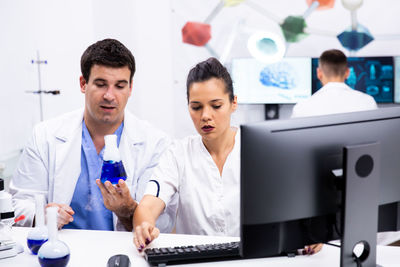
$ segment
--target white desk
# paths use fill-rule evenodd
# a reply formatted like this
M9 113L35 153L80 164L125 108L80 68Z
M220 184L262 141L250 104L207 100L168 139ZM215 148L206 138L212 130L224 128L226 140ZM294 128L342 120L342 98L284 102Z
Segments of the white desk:
M60 240L64 241L70 248L71 256L68 266L73 267L81 266L96 267L106 266L107 261L112 255L119 254L125 254L129 256L132 267L149 266L133 245L133 234L128 232L95 231L81 230L61 230L58 235ZM231 267L238 266L269 266L278 267L282 266L311 267L339 267L339 261L340 249L329 246L324 246L321 252L311 256L297 256L293 258L280 257L257 259L216 262L196 264L195 266L227 266ZM152 247L163 247L182 245L189 245L222 242L238 241L238 238L226 237L195 236L185 235L161 234L159 238L152 243ZM11 266L15 267L24 266L40 266L38 262L37 256L31 254L26 245L26 237L30 228L13 227L13 232L14 240L18 242L24 246L25 251L15 257L0 260L0 266ZM387 267L400 267L400 247L394 247L378 246L377 252L378 264Z

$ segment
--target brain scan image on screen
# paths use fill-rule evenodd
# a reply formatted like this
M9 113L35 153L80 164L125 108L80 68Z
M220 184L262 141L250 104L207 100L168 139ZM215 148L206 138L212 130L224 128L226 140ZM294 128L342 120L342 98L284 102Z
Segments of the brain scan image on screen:
M286 62L279 62L274 64L268 65L260 72L260 83L266 86L271 86L283 89L291 89L296 87L296 79L297 73L295 69L291 65Z
M231 72L234 85L234 90L238 98L239 103L274 104L297 103L300 99L308 98L311 94L311 58L299 57L285 58L277 63L267 64L252 58L235 59L232 61Z

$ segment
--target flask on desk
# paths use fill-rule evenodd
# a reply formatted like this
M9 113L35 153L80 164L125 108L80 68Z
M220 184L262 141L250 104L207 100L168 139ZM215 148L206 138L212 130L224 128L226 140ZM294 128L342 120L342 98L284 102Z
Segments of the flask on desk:
M106 181L110 181L113 184L117 184L120 179L126 180L126 173L123 165L121 159L119 151L117 145L117 135L107 135L103 138L105 138L105 146L103 158L103 162L100 181L103 183Z
M70 251L67 245L63 241L58 240L57 234L58 228L57 230L57 225L58 207L49 207L46 209L47 227L48 225L49 240L43 244L40 248L38 252L38 256L39 262L42 267L47 267L51 266L58 267L62 267L66 266L69 260L70 256Z
M48 230L44 223L44 206L45 202L44 195L40 194L36 194L35 197L36 212L35 217L35 228L34 228L28 233L27 240L27 245L33 254L37 255L38 251L44 242L45 243L48 239Z

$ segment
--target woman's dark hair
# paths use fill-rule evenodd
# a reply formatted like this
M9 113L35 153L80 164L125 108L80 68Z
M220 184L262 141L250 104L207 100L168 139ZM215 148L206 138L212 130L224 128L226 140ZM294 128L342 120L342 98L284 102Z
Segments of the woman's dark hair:
M190 87L193 83L206 81L212 78L220 79L224 82L225 86L225 92L229 94L229 98L231 102L234 100L234 97L232 80L229 73L225 67L215 58L212 57L208 59L199 63L194 67L190 71L188 75L186 84L187 88L187 98L189 102L189 91Z
M89 80L90 72L93 65L99 65L118 68L128 66L131 72L130 79L131 83L133 76L135 72L135 59L130 50L126 48L123 44L118 41L114 39L104 39L93 44L86 49L81 58L81 70L83 78L87 81Z

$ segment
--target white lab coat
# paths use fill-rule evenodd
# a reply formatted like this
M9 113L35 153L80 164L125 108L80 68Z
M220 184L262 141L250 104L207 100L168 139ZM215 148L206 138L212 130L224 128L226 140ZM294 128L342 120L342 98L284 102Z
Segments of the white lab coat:
M81 153L83 110L80 109L41 123L35 126L33 134L22 154L18 166L10 183L10 192L13 196L13 200L16 216L25 215L25 220L21 221L20 226L32 226L35 213L34 194L44 194L48 202L70 205L81 170ZM136 118L133 114L125 110L124 126L119 147L121 158L127 174L126 184L130 186L131 196L138 201L142 198L145 187L154 168L158 163L159 157L166 149L170 142L166 135L149 124ZM157 223L161 230L170 228L173 223L166 216ZM117 216L113 213L114 230L125 230L122 224L118 223Z
M310 97L299 102L293 108L292 117L300 117L315 116L359 111L372 110L377 109L377 105L373 97L371 96L351 88L344 83L336 82L329 82Z

